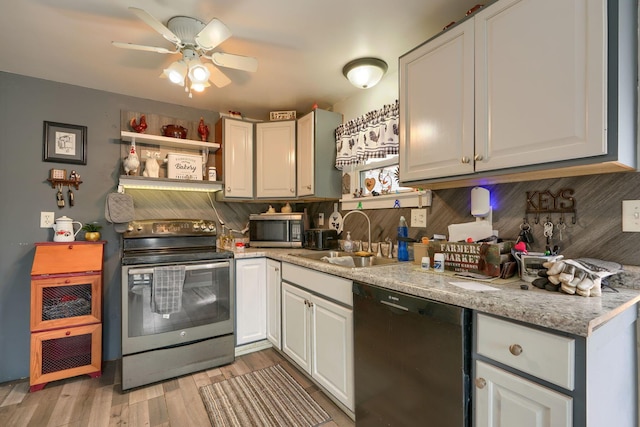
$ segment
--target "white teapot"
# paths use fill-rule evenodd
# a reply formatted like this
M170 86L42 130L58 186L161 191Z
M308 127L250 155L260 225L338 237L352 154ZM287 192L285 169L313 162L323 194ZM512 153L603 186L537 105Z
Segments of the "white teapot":
M70 242L75 240L75 237L82 228L83 224L77 221L74 221L70 218L63 216L64 217L57 218L55 222L52 227L54 230L54 236L53 241L58 242ZM74 224L78 224L79 226L78 230L74 231Z

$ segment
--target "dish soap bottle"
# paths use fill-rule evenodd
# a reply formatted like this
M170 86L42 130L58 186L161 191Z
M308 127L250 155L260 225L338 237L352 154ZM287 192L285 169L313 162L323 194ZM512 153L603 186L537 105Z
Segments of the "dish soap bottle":
M347 231L347 235L344 241L344 251L347 252L352 252L353 250L353 242L350 235L350 231Z
M409 259L408 248L408 244L406 240L403 240L403 238L408 238L408 227L404 216L401 216L399 221L398 232L397 234L398 238L398 261L408 261Z

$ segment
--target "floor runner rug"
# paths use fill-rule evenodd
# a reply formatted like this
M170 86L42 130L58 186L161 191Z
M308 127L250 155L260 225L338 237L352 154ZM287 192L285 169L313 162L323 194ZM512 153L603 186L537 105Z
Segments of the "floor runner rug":
M330 417L288 373L279 364L207 386L200 387L200 393L211 422L214 427L246 427L250 426L297 427L317 426L330 420Z

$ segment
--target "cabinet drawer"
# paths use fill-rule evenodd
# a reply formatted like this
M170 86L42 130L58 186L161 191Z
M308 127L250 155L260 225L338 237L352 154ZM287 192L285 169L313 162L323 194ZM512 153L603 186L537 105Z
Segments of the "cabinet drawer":
M48 242L48 243L37 244L32 268L31 275L59 274L94 271L101 271L103 259L103 243L77 242L68 242L60 243Z
M283 280L307 289L311 291L347 305L351 307L353 304L352 281L350 280L287 263L282 263L282 280Z
M575 340L545 332L488 316L478 314L476 327L477 337L476 347L477 353L514 368L569 390L574 390L575 354Z

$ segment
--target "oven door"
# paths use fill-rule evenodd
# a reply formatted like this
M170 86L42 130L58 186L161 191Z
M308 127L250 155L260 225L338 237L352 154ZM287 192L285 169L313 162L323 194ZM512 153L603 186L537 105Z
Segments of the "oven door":
M167 264L126 265L122 267L122 354L127 355L154 349L178 345L233 333L234 322L233 264L229 261L212 260L185 264L185 274L180 311L168 315L155 313L151 305L153 284L154 267L166 266Z

